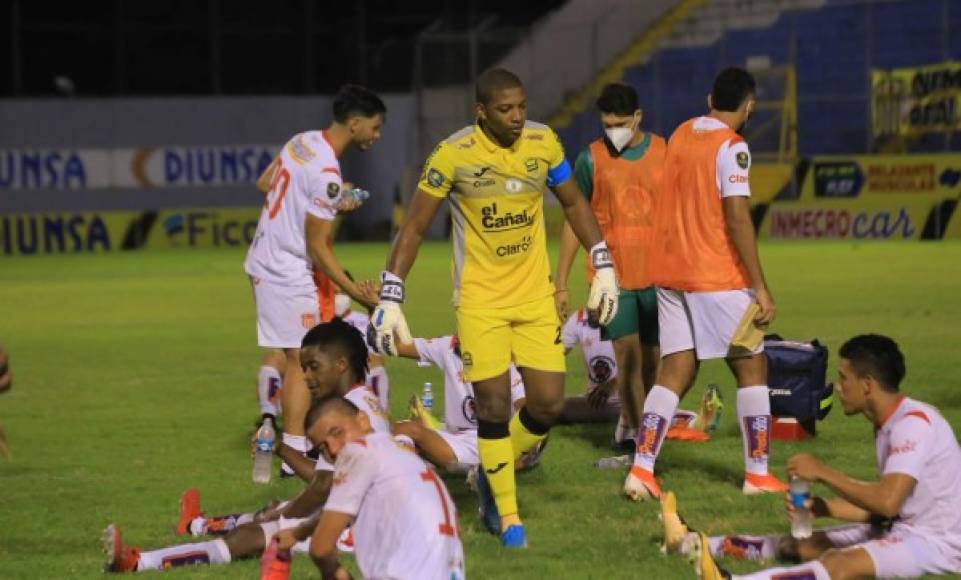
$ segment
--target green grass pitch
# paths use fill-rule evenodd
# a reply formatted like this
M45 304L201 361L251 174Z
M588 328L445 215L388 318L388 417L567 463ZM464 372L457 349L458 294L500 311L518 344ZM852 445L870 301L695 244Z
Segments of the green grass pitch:
M207 513L245 511L297 492L296 481L251 484L247 436L256 417L255 376L259 364L251 292L242 269L243 252L223 250L0 259L0 341L9 351L15 378L13 391L0 399L0 422L8 433L15 458L0 463L0 578L100 578L99 533L108 522L118 521L128 540L150 549L179 541L172 535L180 492L188 486L200 487ZM961 333L961 244L943 243L762 245L762 257L779 308L775 331L796 339L820 338L832 350L830 374L835 372L839 342L854 334L872 330L898 339L907 358L906 393L939 406L953 426L961 425L961 374L957 364ZM608 455L608 427L558 427L539 469L519 477L519 501L528 526L529 550L505 553L476 523L476 501L459 476L446 479L458 505L469 576L476 578L655 578L694 577L683 558L661 556L656 504L632 504L621 497L622 472L594 470L592 460ZM745 498L739 491L742 463L732 381L721 362L705 364L695 387L681 406L694 409L708 381L721 383L727 404L719 434L706 445L667 443L657 466L665 488L677 490L682 512L690 523L712 533L732 531L771 533L787 531L781 497ZM448 243L426 244L409 279L406 315L416 336L436 335L452 331ZM773 470L780 474L790 453L807 450L861 478L874 476L872 428L862 417L845 418L836 407L813 442L773 445ZM393 359L389 364L394 416L402 413L404 400L427 380L442 384L440 373ZM384 262L386 245L343 244L337 254L357 277L375 277ZM217 567L168 572L171 578L252 578L258 573L256 560ZM581 391L585 375L578 352L570 354L568 393ZM313 564L303 557L294 562L293 578L317 578ZM755 567L727 562L737 572ZM584 287L581 277L571 287Z

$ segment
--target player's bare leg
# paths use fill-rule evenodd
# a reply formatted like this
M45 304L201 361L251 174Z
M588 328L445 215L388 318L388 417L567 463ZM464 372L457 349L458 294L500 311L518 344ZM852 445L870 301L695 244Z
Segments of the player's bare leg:
M449 469L457 464L457 457L450 445L435 431L425 426L418 421L401 421L393 425L391 430L394 435L405 435L412 440L421 456L440 468Z
M737 413L742 434L745 463L745 479L742 492L750 495L762 493L785 493L788 487L768 472L768 463L770 448L772 421L770 407L769 390L767 384L767 368L766 359L762 352L750 356L725 359L737 381Z
M300 363L299 348L285 349L286 363L282 392L282 405L284 412L284 424L283 443L302 453L306 453L308 446L304 428L304 421L310 405L310 395ZM284 463L282 469L284 474L293 475L293 470Z
M657 371L655 383L646 397L640 427L638 431L634 463L625 481L624 492L631 499L636 501L661 498L660 487L653 475L655 462L680 399L689 387L697 373L698 363L693 349L669 354L662 359Z
M638 333L634 333L613 339L613 346L618 372L616 383L619 397L622 402L622 416L627 422L631 429L637 430L640 421L645 395L642 367L643 355L642 355L640 339Z

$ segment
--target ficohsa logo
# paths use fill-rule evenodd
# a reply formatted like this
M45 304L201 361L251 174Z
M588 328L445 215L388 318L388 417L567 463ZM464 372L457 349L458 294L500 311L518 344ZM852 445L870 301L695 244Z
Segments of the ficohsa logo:
M176 247L243 246L249 245L253 238L257 227L257 219L240 219L224 217L214 212L197 211L173 214L164 218L162 224L166 237L170 244Z

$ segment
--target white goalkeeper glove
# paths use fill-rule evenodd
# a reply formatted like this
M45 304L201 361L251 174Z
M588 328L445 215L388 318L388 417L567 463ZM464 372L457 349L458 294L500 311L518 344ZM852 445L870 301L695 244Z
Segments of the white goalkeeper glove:
M606 242L601 241L590 249L591 264L595 270L595 275L590 290L587 305L590 317L602 326L608 325L616 315L618 303L618 286L614 268Z
M395 343L395 334L403 344L410 344L413 340L401 308L404 298L404 282L399 277L385 270L381 276L382 283L379 303L371 316L367 332L367 342L377 353L398 356L397 347Z

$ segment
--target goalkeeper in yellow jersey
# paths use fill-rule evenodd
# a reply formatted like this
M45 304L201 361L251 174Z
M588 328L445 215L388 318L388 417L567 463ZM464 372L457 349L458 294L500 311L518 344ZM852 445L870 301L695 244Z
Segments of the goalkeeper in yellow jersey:
M588 303L589 315L605 326L615 315L617 304L617 282L610 256L590 206L576 184L558 138L548 126L526 120L526 95L521 81L508 70L494 69L484 72L476 81L476 122L442 141L428 159L404 222L392 247L382 279L380 302L371 319L367 338L380 353L397 354L395 339L408 344L412 339L400 307L404 300L404 282L427 229L444 199L449 199L453 224L453 281L457 328L466 378L474 385L478 423L478 448L482 467L479 479L485 525L508 547L526 547L526 535L517 510L513 461L541 442L563 409L565 361L559 321L553 303L554 290L545 239L542 197L550 189L558 197L579 241L588 249L596 273ZM512 418L508 367L514 361L527 388L526 405Z

